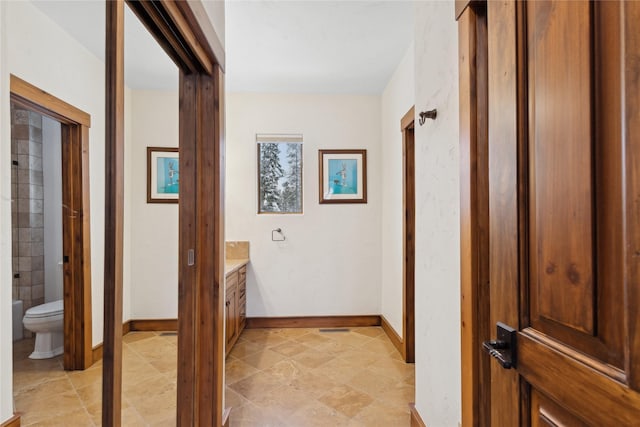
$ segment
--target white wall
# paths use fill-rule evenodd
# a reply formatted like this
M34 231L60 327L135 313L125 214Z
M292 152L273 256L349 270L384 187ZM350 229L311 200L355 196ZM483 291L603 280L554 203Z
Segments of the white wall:
M457 426L461 418L460 387L460 338L459 176L457 24L454 19L454 2L415 2L415 37L416 113L436 107L439 115L435 121L428 120L423 126L416 125L416 368L416 407L428 426Z
M132 108L132 91L129 87L125 85L124 102L124 184L124 211L123 236L123 323L131 318L132 292L131 288L132 262L132 191L133 185L132 181L133 149L134 142L132 134L133 125Z
M381 164L380 141L380 98L375 96L257 94L229 93L226 100L226 240L250 240L251 263L248 270L247 287L247 316L272 316L366 314L378 314L380 310L380 293L381 217L380 168ZM304 215L257 215L256 133L303 133L303 179ZM368 204L318 205L318 149L366 148L368 161ZM271 241L271 229L282 228L287 240L279 243Z
M131 213L131 290L131 318L146 319L177 318L178 292L178 204L147 204L146 199L147 165L146 146L178 147L178 124L179 104L177 92L133 90L132 94L131 107L132 133L131 146L131 197L130 201Z
M45 302L63 299L63 274L62 263L63 259L62 214L62 190L61 127L60 123L43 115L42 124L43 156L44 208L44 267L45 283L44 288Z
M402 134L399 122L414 104L415 91L414 86L414 46L411 44L395 71L382 94L381 105L381 151L383 160L381 172L382 204L382 225L381 229L382 249L381 313L389 323L401 337L403 333L402 322L403 306L402 302L403 290L403 199Z

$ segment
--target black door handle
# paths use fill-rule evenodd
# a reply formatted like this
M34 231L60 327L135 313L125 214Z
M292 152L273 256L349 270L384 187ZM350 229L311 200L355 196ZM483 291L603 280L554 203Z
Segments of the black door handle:
M496 359L504 369L516 368L516 364L517 346L516 347L517 334L516 330L498 321L497 326L497 339L483 342L482 346L484 351Z

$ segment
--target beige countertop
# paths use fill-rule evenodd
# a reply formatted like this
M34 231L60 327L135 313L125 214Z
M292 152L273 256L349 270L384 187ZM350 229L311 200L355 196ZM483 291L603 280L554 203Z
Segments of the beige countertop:
M227 275L234 272L243 266L247 264L248 264L249 260L248 258L238 258L236 259L226 259L225 262L225 275Z

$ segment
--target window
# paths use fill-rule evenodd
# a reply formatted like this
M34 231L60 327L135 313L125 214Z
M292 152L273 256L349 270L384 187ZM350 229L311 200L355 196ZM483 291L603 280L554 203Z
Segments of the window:
M302 213L302 135L273 135L257 134L256 139L258 150L258 213L284 214L293 213Z

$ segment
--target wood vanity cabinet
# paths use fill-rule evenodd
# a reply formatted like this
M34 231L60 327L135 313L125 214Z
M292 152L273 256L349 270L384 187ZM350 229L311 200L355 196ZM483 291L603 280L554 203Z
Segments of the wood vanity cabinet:
M226 298L225 305L226 327L226 354L228 355L245 326L246 322L246 265L241 267L237 270L230 273L226 276Z

